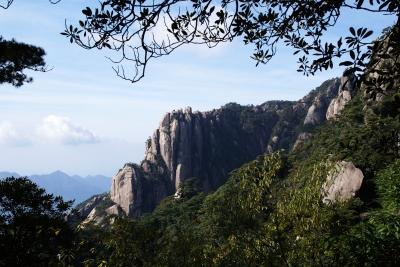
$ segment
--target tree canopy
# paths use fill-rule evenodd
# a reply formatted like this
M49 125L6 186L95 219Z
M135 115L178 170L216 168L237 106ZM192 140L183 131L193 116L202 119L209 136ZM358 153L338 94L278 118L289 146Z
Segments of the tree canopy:
M44 58L45 52L42 48L32 45L19 42L13 39L11 40L5 40L0 34L0 84L8 83L16 87L19 87L26 83L29 83L33 81L33 77L29 77L23 72L26 70L40 71L45 72L47 70ZM0 0L0 8L7 9L13 4L14 0ZM50 3L55 4L59 3L62 0L49 0Z
M11 84L14 86L19 87L26 83L32 82L33 78L28 76L24 72L25 70L42 71L47 71L46 66L44 58L45 52L42 48L35 46L15 41L14 39L10 41L3 39L0 35L0 84L7 83Z
M53 265L60 261L60 257L65 257L63 251L67 250L72 243L72 231L64 219L70 209L72 202L64 202L61 197L55 197L51 194L47 194L44 189L40 188L27 178L17 178L11 177L0 181L0 248L1 252L0 261L0 266L40 266Z
M71 41L86 49L109 49L117 53L117 58L110 59L118 65L114 69L119 77L135 82L143 78L148 62L152 59L167 55L184 44L204 44L210 47L241 37L245 44L252 44L254 48L253 58L257 63L267 63L276 54L279 44L282 43L293 48L295 54L300 54L298 71L310 76L319 71L333 68L335 58L348 57L339 64L347 66L350 72L362 72L371 55L373 32L365 28L349 28L350 35L333 42L323 42L323 35L338 22L344 9L361 10L400 17L400 2L396 0L331 0L327 1L315 0L294 1L278 0L221 0L158 0L154 1L140 0L101 0L96 8L87 7L82 10L84 17L77 26L68 25L63 33ZM133 70L126 71L122 64L129 61L133 62ZM399 19L395 25L399 26Z

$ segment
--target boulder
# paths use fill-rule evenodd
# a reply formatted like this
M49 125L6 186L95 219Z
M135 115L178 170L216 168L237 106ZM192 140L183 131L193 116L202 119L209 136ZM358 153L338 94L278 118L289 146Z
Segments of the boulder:
M323 203L330 203L338 201L345 201L351 199L358 192L361 187L363 180L364 176L361 170L355 167L355 165L351 162L342 161L337 163L332 173L327 177L326 181L323 186Z

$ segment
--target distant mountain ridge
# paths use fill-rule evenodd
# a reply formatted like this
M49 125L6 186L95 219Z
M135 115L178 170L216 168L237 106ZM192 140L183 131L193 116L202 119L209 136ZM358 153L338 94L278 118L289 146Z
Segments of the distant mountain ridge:
M98 175L82 177L78 175L73 175L71 176L59 170L49 174L37 175L27 175L27 177L41 187L45 188L48 193L62 196L66 200L75 200L75 205L96 194L107 192L109 191L111 184L111 178L102 175ZM16 177L26 176L25 175L21 175L15 172L5 172L0 172L0 178L2 179L13 176Z

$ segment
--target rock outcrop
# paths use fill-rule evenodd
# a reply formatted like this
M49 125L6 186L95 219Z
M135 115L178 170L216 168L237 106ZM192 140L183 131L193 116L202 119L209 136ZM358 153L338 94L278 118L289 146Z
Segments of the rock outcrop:
M351 101L351 100L354 96L356 92L355 87L356 89L355 83L356 81L355 76L343 76L341 79L340 87L338 95L331 101L328 108L326 112L326 119L329 120L334 118L338 116L344 108L347 103Z
M332 99L338 95L339 81L338 79L334 79L327 88L325 92L317 94L313 100L312 103L307 112L307 114L304 120L304 125L310 125L315 126L320 124L326 120L326 115L328 106Z
M269 101L257 106L242 106L234 103L230 103L220 108L207 112L193 112L190 107L183 110L173 111L164 115L159 126L146 143L144 160L139 164L128 163L123 166L113 178L110 196L111 200L101 201L101 209L94 210L97 206L92 207L93 212L88 220L97 223L102 223L100 216L124 214L131 217L137 217L145 213L151 212L165 197L175 195L184 181L190 178L196 177L203 191L208 192L216 189L225 182L230 172L245 163L255 159L258 155L284 149L288 151L311 137L310 131L325 121L329 103L337 96L340 84L340 79L332 79L325 82L320 86L298 101Z
M398 26L385 32L383 36L375 42L372 49L373 53L367 68L364 74L364 79L360 89L363 93L368 105L372 104L373 105L382 101L389 96L399 92L400 84L400 65L398 64L400 53L399 45L398 45L400 37L400 30Z
M144 160L140 166L136 164L129 163L124 165L113 178L111 190L111 200L127 215L133 217L139 216L145 212L150 212L162 199L171 194L172 190L167 175L166 169L157 164L162 164L157 161L152 162Z
M134 216L138 215L141 207L142 201L142 178L141 169L138 165L132 164L125 164L125 166L121 169L118 172L113 178L111 188L111 200L117 204L126 214L130 214Z
M88 224L91 224L99 226L103 226L108 225L113 223L116 216L125 216L125 213L118 204L116 204L108 208L104 209L103 208L98 206L93 208L84 221L79 224L80 229L81 228L85 228Z
M352 162L341 161L336 164L332 174L329 175L323 187L323 203L329 203L339 201L345 201L351 199L360 190L363 180L364 176L361 170L355 167Z
M76 211L77 211L80 217L87 217L95 207L99 206L99 204L109 199L109 194L107 193L102 193L104 194L95 195L90 198L84 202L83 202L76 207Z
M192 177L198 177L202 182L201 188L207 192L215 189L224 183L231 171L261 154L282 149L290 150L297 141L303 141L310 136L309 130L325 121L327 108L332 99L337 96L340 83L340 79L333 79L326 82L299 101L269 101L257 106L243 106L233 103L228 104L218 109L207 112L194 112L189 108L170 112L163 117L158 128L146 142L145 158L140 165L126 164L113 178L111 193L111 200L129 216L136 217L147 212L151 212L160 201L167 196L174 195L185 180Z
M77 205L72 211L66 218L69 223L73 225L79 225L83 223L98 221L103 221L104 218L98 218L100 213L105 215L104 210L113 205L113 203L110 199L110 193L104 193L102 194L94 195L85 201ZM106 216L101 216L104 217Z

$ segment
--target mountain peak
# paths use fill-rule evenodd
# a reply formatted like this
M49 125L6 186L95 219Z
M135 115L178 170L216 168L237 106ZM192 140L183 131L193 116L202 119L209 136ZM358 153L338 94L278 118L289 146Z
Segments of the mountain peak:
M213 191L225 182L230 172L238 167L262 154L284 149L290 151L300 136L308 136L304 133L326 121L326 111L332 99L336 97L340 86L340 79L336 78L326 81L319 87L311 92L303 99L299 101L269 101L259 105L248 105L244 106L236 103L228 103L220 108L205 112L193 112L190 108L175 110L164 115L152 136L146 143L145 157L140 165L132 164L125 164L113 178L111 194L112 201L121 206L128 216L136 217L146 212L151 212L162 199L177 192L184 181L192 177L196 177L200 179L205 192Z

